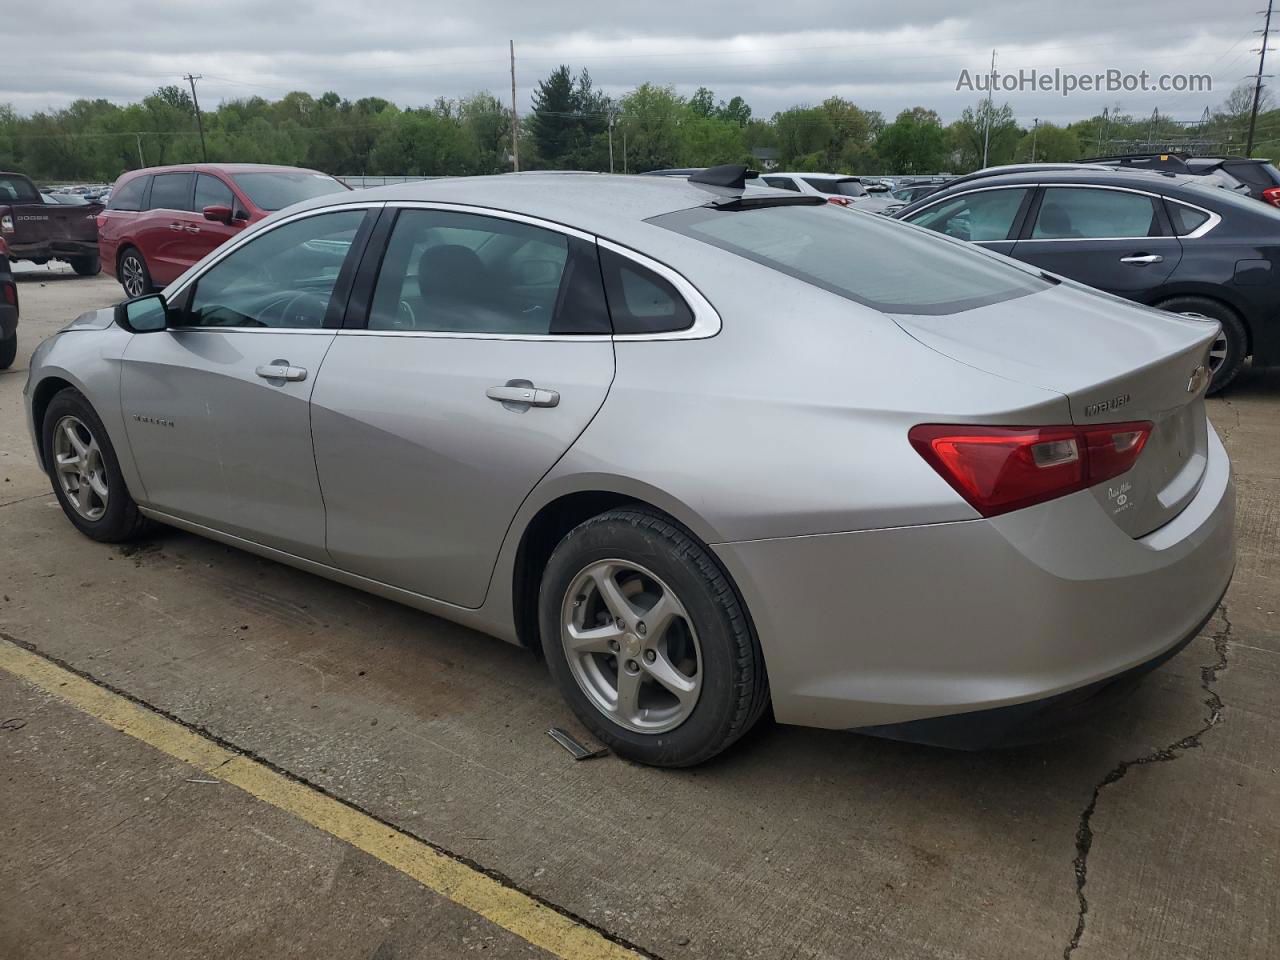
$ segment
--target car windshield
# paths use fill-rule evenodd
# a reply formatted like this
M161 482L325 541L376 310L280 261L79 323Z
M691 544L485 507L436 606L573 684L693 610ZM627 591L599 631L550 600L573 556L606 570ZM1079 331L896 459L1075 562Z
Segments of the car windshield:
M324 174L306 171L274 171L232 174L232 178L258 208L267 211L275 211L301 201L346 190L346 186L334 178Z
M42 203L42 198L39 193L26 178L0 175L0 201L4 201L24 203Z
M798 206L791 205L729 211L700 207L652 218L651 222L713 245L859 303L887 313L941 315L996 303L1048 289L1049 284L1027 271L894 220L877 217L853 217L828 205Z

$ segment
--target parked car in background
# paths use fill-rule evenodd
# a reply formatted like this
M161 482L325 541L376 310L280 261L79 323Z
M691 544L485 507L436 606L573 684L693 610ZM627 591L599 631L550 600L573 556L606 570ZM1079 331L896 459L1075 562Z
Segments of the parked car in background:
M42 193L41 195L44 202L54 204L61 204L71 206L90 206L92 202L83 195L68 193Z
M6 242L0 237L0 369L8 369L15 360L17 347L17 332L19 316L19 302L16 284L11 270Z
M1172 312L1215 319L1222 327L1211 352L1212 391L1225 389L1250 355L1256 367L1280 363L1280 212L1233 192L1208 187L1200 176L1078 167L1020 171L958 180L893 215L900 219L973 243L1115 295Z
M110 201L97 219L99 247L104 265L117 277L129 297L136 297L167 285L217 247L275 211L304 200L350 189L335 178L317 171L291 167L250 164L193 164L142 169L123 174L112 187Z
M1221 170L1244 184L1253 198L1280 208L1280 171L1269 160L1232 157L1191 157L1186 162L1191 172L1201 175L1205 172Z
M767 172L750 182L756 185L816 196L820 196L837 205L847 206L870 199L870 193L858 177L837 174L776 172Z
M69 523L95 541L130 539L150 517L542 650L554 681L581 722L619 755L665 767L697 764L728 748L771 708L777 721L969 747L1051 735L1052 718L1127 684L1189 644L1218 605L1234 570L1234 492L1227 453L1205 414L1206 360L1217 326L1148 310L882 217L849 215L817 196L745 190L742 166L680 178L592 175L459 177L311 199L235 238L163 293L85 315L36 348L23 400L40 459Z
M67 261L79 275L93 275L99 273L96 215L101 208L95 204L77 205L47 201L30 179L23 174L0 172L0 238L7 244L9 260L23 260L42 265L54 259Z
M1186 153L1151 153L1118 155L1081 160L1081 164L1104 165L1124 170L1158 171L1170 174L1192 175L1204 178L1205 184L1247 195L1260 200L1268 200L1263 195L1263 188L1274 185L1265 171L1250 168L1249 177L1266 182L1255 191L1248 181L1238 174L1244 169L1270 162L1228 158L1192 157Z

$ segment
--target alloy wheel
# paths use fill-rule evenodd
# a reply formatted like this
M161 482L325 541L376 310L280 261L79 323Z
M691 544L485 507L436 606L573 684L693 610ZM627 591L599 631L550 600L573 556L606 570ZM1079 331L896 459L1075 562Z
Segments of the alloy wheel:
M574 577L562 601L561 638L568 666L583 693L600 712L622 727L638 733L653 734L674 730L692 714L702 689L703 662L697 635L686 609L672 589L652 572L635 562L612 559L590 563Z
M1226 360L1229 350L1229 345L1225 332L1220 328L1218 336L1214 339L1209 352L1209 363L1211 375L1215 375ZM1216 319L1197 312L1182 312L1180 315L1199 320L1210 321Z
M145 283L144 267L142 261L135 255L130 254L123 260L121 267L122 285L129 297L139 297L144 293Z
M77 417L68 415L59 420L54 429L53 442L54 466L58 481L67 501L83 519L96 522L105 514L109 497L106 469L98 442L86 425Z

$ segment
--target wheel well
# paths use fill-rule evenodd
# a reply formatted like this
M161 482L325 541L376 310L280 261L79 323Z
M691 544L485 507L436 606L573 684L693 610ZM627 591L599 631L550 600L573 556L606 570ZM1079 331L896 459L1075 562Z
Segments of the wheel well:
M62 390L74 386L69 382L57 377L48 377L40 382L35 388L32 399L32 409L33 423L36 434L36 445L41 467L47 469L44 459L43 442L43 424L45 413L53 397Z
M1253 332L1250 324L1239 309L1219 297L1198 292L1191 292L1187 293L1181 293L1171 297L1167 297L1152 305L1158 309L1163 309L1165 304L1177 299L1190 298L1205 300L1218 306L1232 315L1239 321L1245 332L1247 349L1245 356L1251 355L1253 350Z
M123 256L129 251L136 248L134 244L127 242L119 245L116 251L114 267L113 271L117 280L120 280L120 269Z

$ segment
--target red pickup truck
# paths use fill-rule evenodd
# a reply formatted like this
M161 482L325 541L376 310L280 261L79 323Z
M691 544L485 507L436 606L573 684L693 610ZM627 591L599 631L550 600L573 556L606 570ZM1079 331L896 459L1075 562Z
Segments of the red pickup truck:
M103 209L102 205L94 203L72 205L46 202L40 192L28 177L18 173L0 172L0 237L7 243L9 260L25 260L40 264L56 259L67 261L78 275L96 275L100 269L96 217Z

